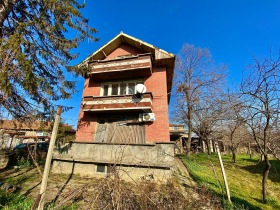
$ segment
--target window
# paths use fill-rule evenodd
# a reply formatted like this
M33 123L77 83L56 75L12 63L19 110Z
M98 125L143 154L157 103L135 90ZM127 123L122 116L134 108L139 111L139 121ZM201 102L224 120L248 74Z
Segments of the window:
M125 82L125 81L123 82L118 82L106 83L102 84L101 92L101 96L126 95L131 95L136 94L136 85L139 84L145 84L141 81L131 81Z
M128 83L128 94L135 94L136 93L135 90L135 86L138 84L132 83Z
M121 84L120 85L120 95L125 95L126 93L126 88L127 84L125 83Z
M119 93L119 84L112 84L111 87L112 91L111 89L111 95L121 95L117 93Z
M97 172L101 173L105 173L106 171L106 165L104 164L97 164L96 171Z
M104 85L103 88L103 95L106 96L108 95L109 89L109 85Z

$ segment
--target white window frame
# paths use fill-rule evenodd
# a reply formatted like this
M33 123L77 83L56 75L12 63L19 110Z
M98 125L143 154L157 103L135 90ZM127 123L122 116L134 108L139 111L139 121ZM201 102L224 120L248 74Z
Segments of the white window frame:
M144 81L142 80L125 80L127 81L122 81L108 82L102 83L101 86L100 96L104 96L104 87L106 85L108 85L108 95L106 95L107 96L116 96L120 95L118 96L125 95L131 95L136 94L136 85L140 83L143 84L144 84ZM129 89L129 85L127 84L132 83L136 84L135 85L134 92L133 94L126 94L120 93L120 85L122 84L126 84L126 93L128 93ZM112 85L115 85L113 84L118 84L118 94L116 95L112 95Z

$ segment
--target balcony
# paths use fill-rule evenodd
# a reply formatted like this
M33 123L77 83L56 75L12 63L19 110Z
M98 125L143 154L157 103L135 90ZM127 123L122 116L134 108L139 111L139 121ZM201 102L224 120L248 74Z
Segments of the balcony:
M142 98L138 98L134 95L116 96L101 96L97 97L89 96L85 96L83 99L83 106L82 110L85 112L100 112L98 113L107 112L134 112L132 111L139 112L152 112L152 94L150 93L146 93L142 95Z
M152 73L152 68L151 55L149 54L140 54L136 56L134 56L121 58L110 60L93 61L90 65L91 71L88 76L90 76L97 80L106 80L114 78L115 79L125 78L150 76Z

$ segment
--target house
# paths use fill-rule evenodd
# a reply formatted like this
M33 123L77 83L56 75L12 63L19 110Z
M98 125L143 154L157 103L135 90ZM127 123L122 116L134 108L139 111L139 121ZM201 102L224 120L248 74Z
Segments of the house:
M169 125L170 139L171 141L175 142L176 146L175 151L176 154L183 154L186 147L187 136L187 132L184 126L185 125L175 124L171 124Z
M184 125L180 124L171 124L169 125L170 139L171 141L175 142L176 146L175 153L178 154L182 154L185 152L186 152L188 137L188 131L186 130ZM191 150L194 152L204 152L205 150L205 143L199 139L199 137L194 133L192 133L191 142Z
M0 120L0 148L6 148L11 149L15 146L22 143L28 143L48 141L50 140L52 129L52 123L43 121L30 121L8 120ZM62 143L72 140L74 138L76 131L72 127L67 124L62 124L61 122L59 133L58 131L57 139Z
M53 171L59 173L77 173L84 175L109 174L112 170L112 165L116 166L121 171L126 171L122 175L127 175L138 178L148 173L152 173L160 176L170 172L173 166L174 144L170 142L168 114L168 106L172 84L175 56L161 49L121 32L114 38L83 61L78 67L85 70L85 81L79 116L76 138L68 147L66 152L62 149L57 152L54 157Z
M51 124L50 122L36 121L29 122L25 121L13 120L0 120L0 132L2 137L1 142L1 148L12 148L18 144L23 143L38 141L48 141L50 138Z

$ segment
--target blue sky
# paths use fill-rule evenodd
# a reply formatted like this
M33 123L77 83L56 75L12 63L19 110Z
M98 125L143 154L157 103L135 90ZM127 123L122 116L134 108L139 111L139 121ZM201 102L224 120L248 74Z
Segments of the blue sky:
M235 83L241 80L242 69L251 62L252 55L260 56L264 56L268 54L270 49L277 51L280 47L280 0L188 0L149 0L134 1L132 0L106 1L102 0L85 0L87 6L82 10L82 14L90 20L89 24L100 32L95 35L100 38L99 42L93 42L85 41L77 50L80 54L79 58L72 63L73 65L78 63L114 37L121 31L151 44L172 53L177 54L184 43L193 44L198 47L209 48L216 63L223 63L227 65L229 70L229 83ZM66 101L62 104L75 107L62 115L63 120L71 125L77 126L78 116L83 86L84 78L76 78L78 91L71 100Z

